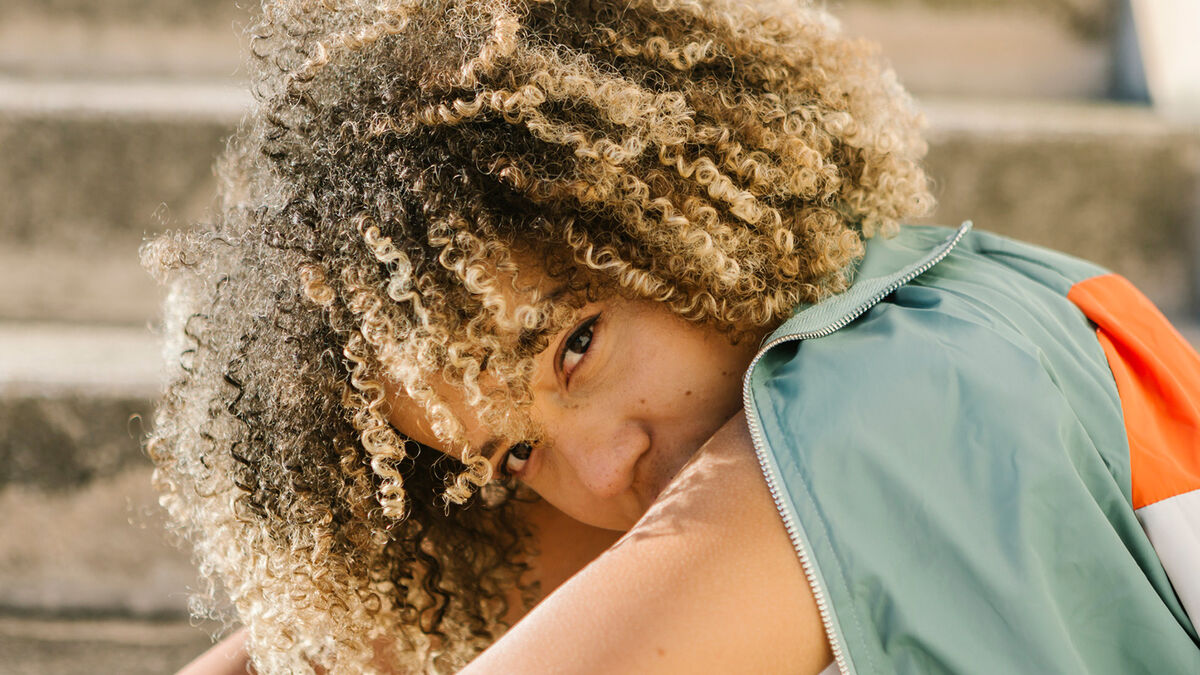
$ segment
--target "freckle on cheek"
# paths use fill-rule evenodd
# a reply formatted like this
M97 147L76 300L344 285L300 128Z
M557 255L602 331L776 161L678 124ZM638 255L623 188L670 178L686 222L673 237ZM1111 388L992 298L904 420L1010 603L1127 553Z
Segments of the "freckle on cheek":
M657 647L656 650L658 656L662 657L666 654L664 649L660 647Z
M692 395L692 391L691 390L687 390L686 392L685 390L685 396L689 396Z

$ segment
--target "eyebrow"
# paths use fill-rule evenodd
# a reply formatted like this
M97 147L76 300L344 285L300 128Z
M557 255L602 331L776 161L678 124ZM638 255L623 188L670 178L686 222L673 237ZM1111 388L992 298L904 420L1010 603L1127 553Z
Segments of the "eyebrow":
M542 302L560 300L569 290L568 284L564 282L565 283L560 283L542 298Z
M491 462L494 458L493 456L502 442L501 438L497 436L493 436L486 441L480 449L480 454Z

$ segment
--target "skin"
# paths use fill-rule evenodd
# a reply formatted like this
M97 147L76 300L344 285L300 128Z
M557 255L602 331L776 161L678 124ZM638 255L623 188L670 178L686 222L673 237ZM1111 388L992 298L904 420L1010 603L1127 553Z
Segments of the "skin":
M537 431L531 454L524 462L509 455L520 438L497 438L448 387L438 391L464 426L470 444L496 449L489 456L497 472L507 466L543 498L524 514L534 526L542 552L532 570L551 593L462 673L488 673L818 673L833 660L815 601L761 474L741 405L741 377L755 353L758 339L734 343L718 331L683 321L658 305L616 297L582 306L576 323L555 337L536 361L531 418ZM420 406L394 393L390 420L402 433L444 452Z
M443 386L439 392L465 426L468 443L490 452L496 474L508 469L558 510L583 524L624 532L630 529L699 447L741 408L741 376L756 350L757 340L744 339L735 345L722 333L689 323L651 303L614 298L583 305L574 324L556 336L538 357L532 385L532 421L537 429L528 462L507 456L512 445L527 439L502 436L495 439L456 393ZM405 435L442 452L451 452L434 435L422 410L412 402L396 395L389 420Z
M763 481L743 415L739 413L722 426L672 482L639 522L620 540L546 598L488 650L461 672L470 675L506 673L554 673L586 675L620 672L655 674L710 673L817 674L833 660L813 595Z
M244 675L248 672L254 672L249 663L245 647L246 636L246 629L242 628L230 635L182 668L176 675Z
M513 460L509 447L523 439L503 438L491 458L495 469L517 468L516 476L577 525L556 521L557 532L542 531L543 539L583 542L575 554L604 539L586 539L578 525L626 531L626 535L571 577L463 673L671 673L690 672L819 673L832 659L815 601L761 475L741 406L741 377L756 351L757 339L734 343L717 331L683 321L658 305L615 298L583 306L574 325L562 332L538 358L534 379L532 417L540 432L527 460ZM421 409L397 396L390 419L400 431L444 453ZM488 446L490 432L451 391L442 393L464 425L470 444ZM557 555L571 555L571 546L561 546Z

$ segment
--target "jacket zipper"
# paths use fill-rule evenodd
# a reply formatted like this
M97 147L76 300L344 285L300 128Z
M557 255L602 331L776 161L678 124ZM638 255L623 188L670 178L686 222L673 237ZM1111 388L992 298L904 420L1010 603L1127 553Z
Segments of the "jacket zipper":
M743 377L743 405L757 460L776 508L780 516L809 583L840 675L851 675L852 671L841 640L833 622L832 610L810 559L800 528L784 505L777 481L768 461L760 422L754 410L750 384L752 372L760 359L773 347L788 341L818 338L830 335L856 319L888 295L916 278L944 259L957 244L970 228L962 227L943 247L941 252L880 291L870 299L844 315L837 321L818 330L784 335L771 340L762 346L751 362Z

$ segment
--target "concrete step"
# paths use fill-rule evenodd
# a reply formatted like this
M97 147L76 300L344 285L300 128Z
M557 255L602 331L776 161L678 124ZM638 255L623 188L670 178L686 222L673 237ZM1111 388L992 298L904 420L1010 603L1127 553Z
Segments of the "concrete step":
M0 282L7 290L0 297L0 318L37 319L41 318L141 323L154 314L158 292L137 264L137 250L146 234L183 226L203 218L214 198L212 163L249 100L247 92L233 86L206 82L166 82L158 80L95 82L0 78L0 201Z
M257 3L231 0L6 0L0 4L0 74L105 77L150 76L235 78L245 53L243 31L250 13L238 5L253 6Z
M211 164L250 99L241 89L221 84L142 80L88 83L0 78L0 280L10 292L0 295L0 319L90 321L143 324L155 315L159 292L137 265L136 251L146 234L204 219L215 195ZM1112 104L943 98L929 97L921 101L931 120L929 168L942 203L933 220L950 224L969 218L984 228L1045 244L1086 257L1126 274L1166 309L1180 312L1196 304L1196 253L1191 241L1200 221L1200 128L1160 118L1149 109Z
M85 675L108 674L135 675L161 675L175 672L210 646L217 627L207 626L195 627L184 621L142 621L114 618L99 620L37 618L0 615L0 673L7 675Z
M1192 316L1200 310L1200 126L1168 121L1144 107L1109 104L1086 104L1039 101L988 102L940 99L923 102L930 121L928 169L940 204L933 220L949 224L972 218L978 227L1071 253L1094 261L1128 277L1168 314Z
M168 542L150 478L151 465L139 446L153 398L159 391L160 356L153 334L138 328L0 322L0 512L7 516L0 520L0 612L81 616L183 617L186 613L188 589L197 578L187 554Z
M844 0L832 7L848 34L865 37L880 44L884 56L892 63L903 83L913 92L926 95L988 97L1105 98L1112 89L1116 54L1114 39L1118 25L1117 3L1106 0L1076 0L1064 3L1047 3L1034 0L991 2L976 0Z
M29 483L12 482L0 487L0 504L6 517L0 523L0 614L70 617L116 617L178 620L187 616L189 589L197 588L197 574L188 554L170 542L151 482L151 470L133 438L128 439L120 462L128 467L111 473L94 473L84 481L67 473L54 486L41 485L46 469L32 476ZM102 416L88 422L89 426L126 430L125 419L117 416ZM77 412L88 407L83 401L59 401L59 409ZM82 446L68 460L87 461L90 447ZM60 456L67 454L48 443L39 448ZM90 401L92 408L101 402Z
M1080 0L1050 4L1033 0L1013 2L981 2L977 0L843 0L832 7L850 33L878 41L910 89L923 94L1045 97L1103 97L1111 87L1115 3L1104 0ZM113 77L146 76L232 78L244 74L240 66L245 50L244 29L258 3L229 0L105 0L8 0L0 5L0 72L15 75Z
M142 20L156 20L162 22L211 24L222 20L247 8L256 8L259 0L106 0L99 2L92 0L5 0L0 13L0 17L6 18L24 15L37 15L58 20L74 19L111 23L132 23Z

